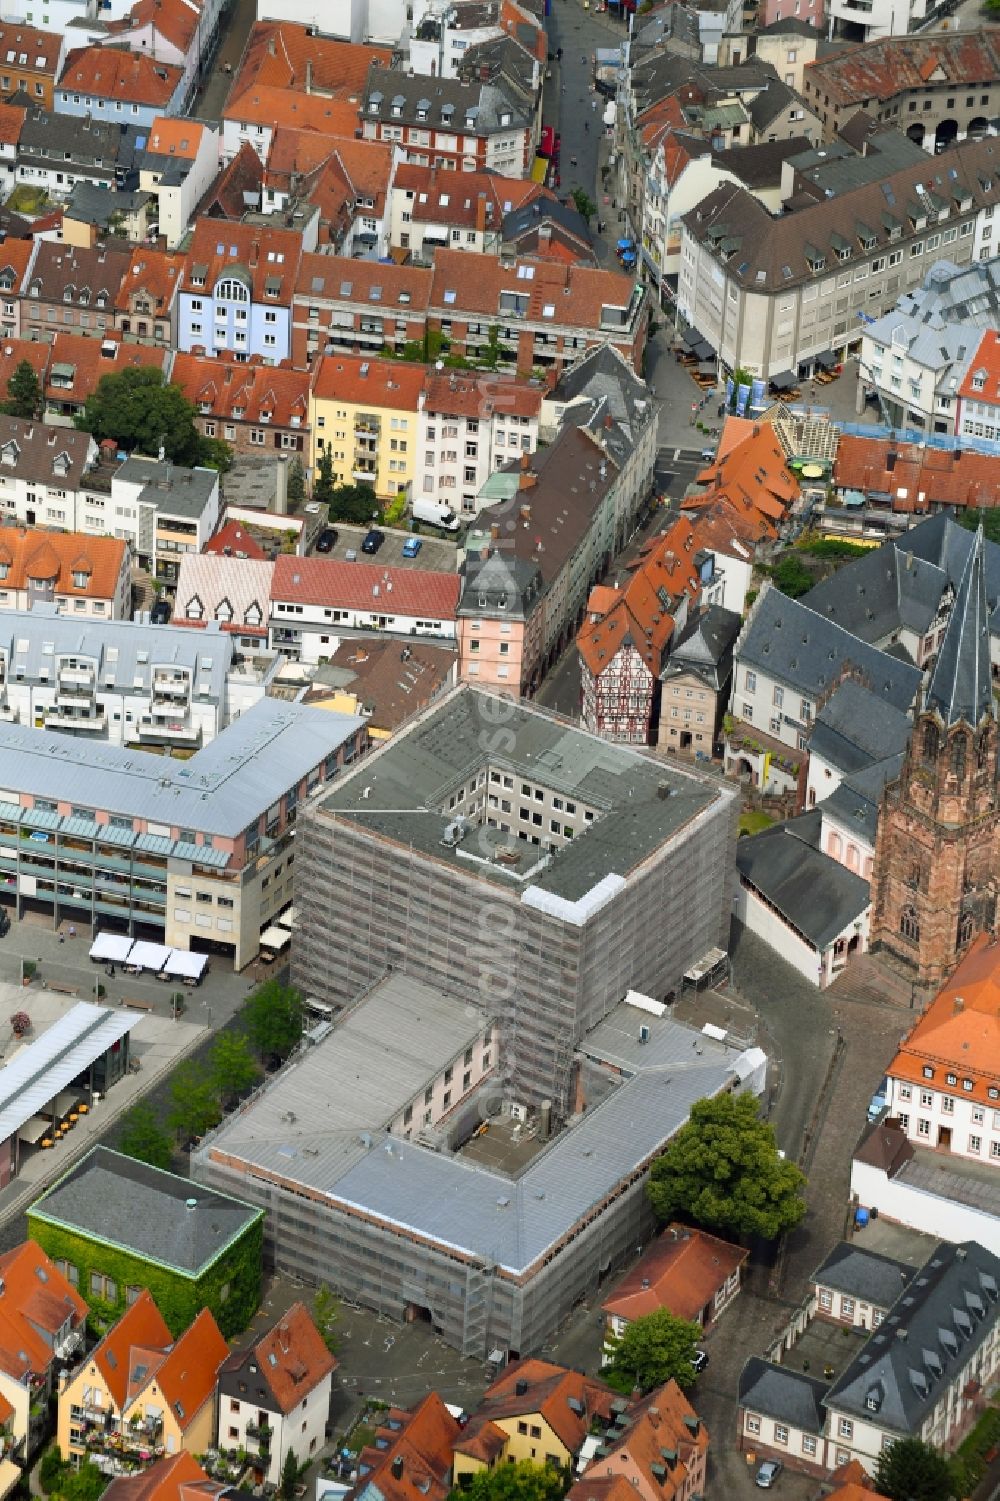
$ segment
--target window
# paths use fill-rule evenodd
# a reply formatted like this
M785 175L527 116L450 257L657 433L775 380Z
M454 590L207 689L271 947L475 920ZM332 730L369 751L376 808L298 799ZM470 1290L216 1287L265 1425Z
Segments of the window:
M838 1424L838 1436L845 1439L851 1439L853 1436L853 1421L847 1418L841 1417Z
M747 670L745 680L745 687L747 692L752 693L756 691L756 672Z
M775 1422L773 1433L773 1441L777 1444L787 1445L788 1439L788 1428L781 1424Z
M848 1297L841 1295L841 1315L844 1317L853 1317L855 1308L855 1303L853 1298Z
M975 1134L968 1137L968 1151L972 1154L978 1155L981 1151L981 1136Z
M126 1306L131 1307L138 1299L142 1291L142 1287L138 1285L126 1285Z
M923 1108L933 1108L934 1102L934 1094L926 1090L921 1090L920 1095L920 1103Z
M746 1431L751 1434L759 1435L761 1428L761 1419L757 1414L747 1413L745 1421Z
M802 1451L804 1455L815 1456L817 1449L817 1439L808 1435L803 1435L802 1440Z
M114 1279L97 1272L92 1271L90 1275L90 1288L91 1296L100 1298L111 1303L117 1302L118 1294L117 1284Z
M898 1097L899 1099L909 1101L912 1097L912 1090L910 1085L904 1084L899 1086Z
M925 1137L929 1137L931 1133L929 1120L922 1118L917 1122L917 1135Z
M904 908L900 918L900 935L912 942L919 942L920 930L918 917L916 911L912 906Z

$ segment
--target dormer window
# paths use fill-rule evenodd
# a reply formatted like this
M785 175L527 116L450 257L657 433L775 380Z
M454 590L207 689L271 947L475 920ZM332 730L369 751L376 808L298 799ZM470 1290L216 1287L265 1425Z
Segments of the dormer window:
M932 1066L928 1065L924 1065L922 1071L923 1077L927 1079L933 1079L934 1075L934 1070Z
M973 391L981 391L985 389L986 381L986 373L985 369L979 369L974 372L972 382Z
M73 583L73 587L80 589L84 589L88 588L90 575L84 571L74 571L72 575Z
M9 574L10 566L7 562L0 562L0 580L6 580Z

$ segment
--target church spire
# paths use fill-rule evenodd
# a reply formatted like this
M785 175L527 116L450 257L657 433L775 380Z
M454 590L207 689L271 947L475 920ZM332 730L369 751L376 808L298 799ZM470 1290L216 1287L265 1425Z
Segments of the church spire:
M955 599L952 612L927 693L925 709L938 712L947 728L962 721L976 727L992 708L992 693L989 627L985 582L983 531L981 525L976 533Z

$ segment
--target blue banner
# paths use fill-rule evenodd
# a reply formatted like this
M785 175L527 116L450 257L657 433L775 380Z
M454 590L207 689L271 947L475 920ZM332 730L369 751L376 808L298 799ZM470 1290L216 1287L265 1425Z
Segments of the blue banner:
M751 407L755 409L762 408L765 404L765 393L766 387L764 381L759 379L753 379L751 389Z
M731 410L733 401L734 389L734 384L733 380L730 376L726 382L726 408Z
M740 416L744 415L746 410L747 404L750 394L750 387L742 384L738 388L736 408L736 414Z

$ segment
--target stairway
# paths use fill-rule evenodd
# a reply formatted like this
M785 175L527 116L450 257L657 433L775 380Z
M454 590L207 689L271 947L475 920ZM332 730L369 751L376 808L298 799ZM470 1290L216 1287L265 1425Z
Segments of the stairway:
M867 953L855 957L827 992L834 1001L872 1003L896 1007L902 1010L920 1012L930 998L919 986L913 987L910 979L881 955Z

